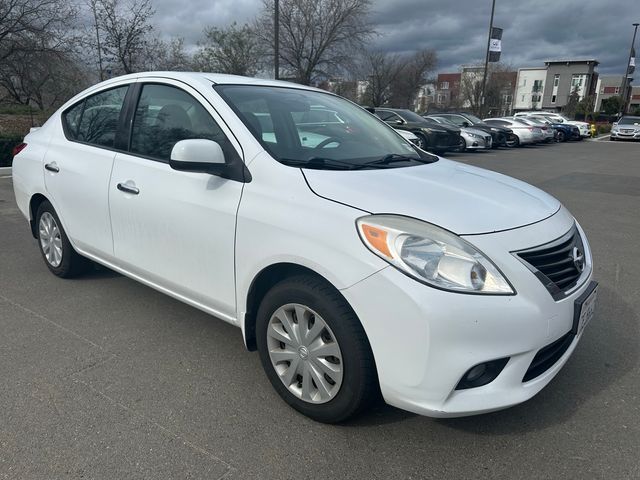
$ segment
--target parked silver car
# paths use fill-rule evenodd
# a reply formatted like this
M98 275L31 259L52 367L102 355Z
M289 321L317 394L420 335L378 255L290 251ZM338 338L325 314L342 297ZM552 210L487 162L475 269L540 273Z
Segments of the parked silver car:
M640 140L640 117L636 116L623 116L619 121L613 124L610 137L610 141L623 140Z
M557 137L557 131L550 126L550 122L539 118L529 117L524 118L517 118L517 120L525 123L534 127L537 127L541 129L543 134L544 142L549 143L555 142Z
M464 141L464 146L461 146L459 151L472 150L487 150L492 148L492 136L486 132L480 130L467 127L460 127L460 134ZM428 117L441 124L455 127L459 127L457 125L446 118L435 115L431 115Z
M489 124L511 129L517 140L515 146L539 143L544 140L542 132L540 128L529 125L519 119L509 118L490 118L482 120Z

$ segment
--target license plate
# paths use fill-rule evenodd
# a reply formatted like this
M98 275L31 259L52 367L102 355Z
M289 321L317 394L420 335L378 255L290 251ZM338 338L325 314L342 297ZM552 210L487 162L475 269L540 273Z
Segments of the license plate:
M594 315L597 296L597 282L592 282L587 290L582 294L580 298L576 300L574 314L573 333L578 336L580 335L588 323L590 322Z

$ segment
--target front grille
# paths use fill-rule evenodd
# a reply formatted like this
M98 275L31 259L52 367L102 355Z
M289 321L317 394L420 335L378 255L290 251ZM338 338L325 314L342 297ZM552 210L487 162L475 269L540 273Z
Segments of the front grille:
M524 376L522 381L525 382L529 381L541 375L554 365L564 354L573 342L575 335L570 331L562 337L550 344L544 347L538 351Z
M570 231L559 239L543 245L522 251L514 252L545 286L556 300L563 297L564 293L572 289L578 282L586 266L586 262L584 245L575 224Z
M451 147L455 147L459 146L460 142L460 137L457 135L445 133L441 134L436 134L436 145L440 147L444 147L446 146Z

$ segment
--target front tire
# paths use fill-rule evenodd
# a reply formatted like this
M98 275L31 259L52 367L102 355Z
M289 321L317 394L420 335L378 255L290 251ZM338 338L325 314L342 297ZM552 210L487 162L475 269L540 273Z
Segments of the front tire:
M411 132L419 139L416 143L417 146L422 150L426 151L428 147L428 141L426 137L423 133L419 132Z
M339 292L323 279L310 275L298 275L276 284L264 297L257 312L256 329L258 348L262 365L273 387L289 405L303 414L319 422L330 423L342 422L364 410L378 395L378 383L372 351L363 328L353 310Z
M39 248L44 261L51 272L55 275L62 278L70 278L84 273L90 269L92 265L91 261L79 255L73 248L56 213L49 201L44 201L40 205L37 211L36 216L37 236Z
M566 141L566 137L564 132L560 131L559 131L557 136L557 140L560 144L561 143Z

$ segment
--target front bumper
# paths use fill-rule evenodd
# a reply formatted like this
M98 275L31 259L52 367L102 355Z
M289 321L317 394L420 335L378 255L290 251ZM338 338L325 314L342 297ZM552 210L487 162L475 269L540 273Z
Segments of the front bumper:
M476 150L491 149L493 143L491 135L487 135L483 137L479 137L468 135L463 134L462 137L464 138L467 150Z
M588 286L591 274L566 298L556 302L540 281L510 252L545 243L564 234L573 226L574 218L563 208L557 214L542 222L506 232L465 237L493 260L513 285L517 294L507 296L456 294L429 287L410 278L391 266L342 291L361 319L374 353L382 393L386 402L397 407L420 414L436 417L464 416L499 410L528 400L551 381L571 355L580 338L575 338L562 356L547 371L525 383L523 378L537 352L572 330L575 302ZM509 361L495 380L484 386L456 391L456 385L470 368L481 363L509 356ZM591 269L590 253L585 238L585 247Z
M612 130L610 133L611 137L616 139L625 140L640 140L640 132L628 132L616 131Z

